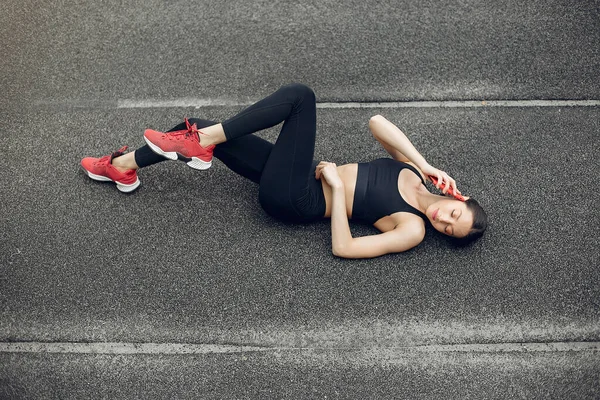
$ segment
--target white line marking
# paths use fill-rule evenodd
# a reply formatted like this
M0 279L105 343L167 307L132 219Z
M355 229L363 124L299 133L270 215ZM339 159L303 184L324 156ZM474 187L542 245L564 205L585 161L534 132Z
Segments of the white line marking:
M492 107L591 107L600 106L600 100L486 100L479 101L417 101L395 102L317 102L317 108L326 109L349 109L372 108L469 108ZM155 100L149 99L143 100L127 99L117 100L117 108L121 109L142 108L197 108L219 106L250 106L254 101L241 102L236 100L220 99L182 98L169 100Z
M203 344L168 343L130 343L108 342L80 343L56 342L0 342L0 353L65 353L88 354L169 354L184 355L193 354L233 353L276 351L342 351L371 350L390 351L401 353L421 352L426 353L514 353L543 352L563 352L600 351L600 342L561 342L539 343L504 343L480 344L428 345L421 346L379 347L369 348L368 346L362 347L268 347Z
M183 98L179 99L163 100L150 99L142 100L127 99L117 100L117 108L121 109L136 108L184 108L191 107L198 108L216 106L245 106L253 104L255 101L241 102L239 100L221 99Z
M578 107L587 106L600 106L600 100L495 100L485 101L421 101L399 102L351 102L345 103L341 102L323 103L318 103L316 108L327 108L331 109L342 108L467 108L490 107L570 107L574 106Z

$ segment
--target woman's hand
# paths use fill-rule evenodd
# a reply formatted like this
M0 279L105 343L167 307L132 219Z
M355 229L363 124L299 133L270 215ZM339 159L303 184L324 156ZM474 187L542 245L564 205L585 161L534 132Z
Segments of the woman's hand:
M429 181L433 182L430 176L437 177L437 183L436 187L440 190L442 183L446 183L445 187L442 193L445 194L452 189L454 189L454 193L461 194L461 192L457 189L455 180L449 176L446 172L440 170L428 164L421 168L421 170Z
M336 188L343 187L343 183L338 173L337 169L336 164L331 162L321 161L317 166L315 170L315 179L319 180L324 178L327 183L333 188L336 187Z

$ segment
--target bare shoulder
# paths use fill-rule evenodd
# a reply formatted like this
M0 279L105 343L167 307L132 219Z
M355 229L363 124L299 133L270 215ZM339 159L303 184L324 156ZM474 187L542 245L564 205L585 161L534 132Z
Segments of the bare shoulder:
M392 234L406 243L411 243L411 248L422 242L425 236L426 228L424 220L420 217L416 215L403 212L393 215L395 218L395 225L393 229L391 229Z
M408 215L409 218L404 218L393 230L398 232L398 234L415 241L419 243L424 239L426 231L425 223L422 218L415 215Z
M424 222L420 218L406 218L391 231L387 232L392 237L394 237L393 242L393 250L389 252L400 252L408 250L420 244L424 239L426 231Z

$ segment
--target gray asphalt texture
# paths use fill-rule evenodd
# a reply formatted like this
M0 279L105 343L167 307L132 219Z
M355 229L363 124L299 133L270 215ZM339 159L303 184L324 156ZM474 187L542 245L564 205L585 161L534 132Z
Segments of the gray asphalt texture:
M368 130L368 117L380 113L399 126L430 163L451 173L462 192L477 199L488 212L491 226L482 241L460 251L430 228L425 241L412 251L366 260L344 260L332 256L329 221L306 225L284 224L265 215L257 201L258 188L217 162L207 171L194 171L182 163L164 162L140 171L141 188L129 195L120 194L113 185L90 180L79 167L81 157L106 155L124 145L140 147L144 128L167 130L187 116L223 120L242 107L117 109L117 102L189 98L242 102L257 99L292 81L313 86L319 102L340 101L600 99L600 5L596 2L402 2L160 2L156 1L102 2L65 1L42 4L9 0L1 6L0 111L0 341L211 343L293 348L269 354L209 354L202 356L0 354L0 398L194 398L595 398L600 394L600 353L588 352L503 354L495 353L395 357L398 348L436 344L600 341L600 257L596 177L599 173L600 107L422 108L319 109L315 158L343 164L387 156ZM351 223L354 236L378 233L373 227ZM260 134L274 141L276 127Z
M447 3L438 0L412 1L352 1L318 0L297 2L264 0L245 2L230 1L166 2L155 0L106 1L92 6L86 1L39 2L7 0L0 21L0 31L7 55L0 60L0 81L10 102L21 100L25 102L66 100L109 101L115 98L223 97L227 98L260 97L291 81L303 82L314 88L320 99L344 101L361 100L512 98L527 99L596 98L599 91L600 30L598 26L598 3L594 1L523 1L509 0L484 3L473 0Z
M343 359L355 357L347 352L336 351L334 355L322 355L317 362L312 362L313 355L307 351L290 356L283 354L253 354L217 356L125 356L87 355L75 357L71 355L50 355L0 356L0 372L10 378L10 384L0 390L0 396L7 398L226 398L365 398L388 399L406 398L419 399L447 399L518 398L537 399L560 398L594 398L597 394L597 357L568 354L553 354L544 356L503 354L474 357L462 354L444 358L400 360L384 364L367 363L356 365L345 363ZM34 386L28 378L33 370L37 381Z

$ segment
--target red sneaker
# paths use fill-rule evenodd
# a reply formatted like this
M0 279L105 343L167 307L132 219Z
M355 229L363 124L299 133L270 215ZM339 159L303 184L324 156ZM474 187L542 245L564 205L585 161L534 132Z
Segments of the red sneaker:
M81 165L84 169L90 178L99 181L111 181L116 183L117 189L123 192L132 192L141 184L137 176L136 170L132 169L123 173L117 170L112 164L112 159L124 154L128 147L126 145L116 152L101 158L86 157L81 160Z
M144 134L144 138L149 147L156 153L172 160L178 159L187 163L191 168L203 170L210 168L212 164L213 150L215 146L201 147L199 140L199 132L195 123L191 126L187 118L185 118L187 129L183 130L165 133L147 129Z

